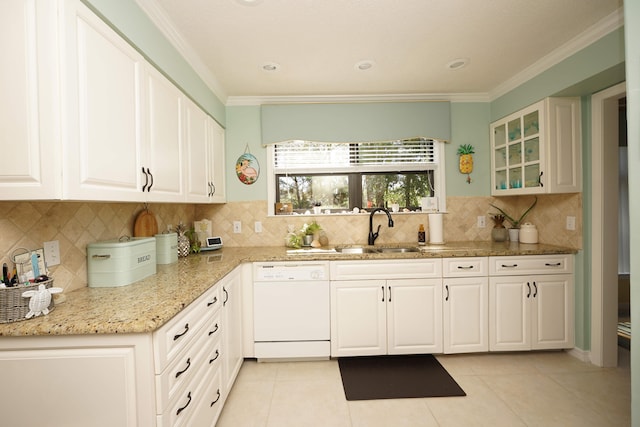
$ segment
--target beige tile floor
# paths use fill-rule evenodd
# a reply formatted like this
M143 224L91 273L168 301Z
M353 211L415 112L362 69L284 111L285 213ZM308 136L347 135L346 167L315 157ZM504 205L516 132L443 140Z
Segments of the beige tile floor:
M629 353L621 348L619 368L599 368L579 360L564 352L547 352L452 355L438 355L438 359L466 392L467 397L400 399L394 400L346 401L343 390L337 361L259 363L248 360L244 363L216 427L277 427L296 426L343 427L500 426L544 426L617 427L630 425L630 382Z

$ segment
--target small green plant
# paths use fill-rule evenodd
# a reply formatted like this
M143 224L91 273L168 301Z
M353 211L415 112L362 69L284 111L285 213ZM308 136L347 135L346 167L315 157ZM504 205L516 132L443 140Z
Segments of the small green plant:
M307 224L304 225L302 230L303 234L310 235L312 235L321 230L322 230L322 227L315 221L311 222L313 223L307 225Z
M497 209L504 217L511 224L513 228L519 228L521 223L523 222L525 218L537 203L538 199L536 197L533 203L517 220L502 209L492 204L489 205L496 209Z

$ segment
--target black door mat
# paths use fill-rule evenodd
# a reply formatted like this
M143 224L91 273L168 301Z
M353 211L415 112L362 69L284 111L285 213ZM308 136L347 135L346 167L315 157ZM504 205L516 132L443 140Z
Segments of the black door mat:
M361 400L411 398L461 396L467 395L432 354L423 355L368 356L340 358L338 360L345 396L348 401Z

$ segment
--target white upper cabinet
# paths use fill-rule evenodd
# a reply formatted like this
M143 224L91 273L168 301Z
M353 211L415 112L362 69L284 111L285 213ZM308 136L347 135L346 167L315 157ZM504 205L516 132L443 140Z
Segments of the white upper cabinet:
M210 127L209 128L211 137L209 139L209 157L208 164L209 168L210 190L210 201L218 203L222 203L226 202L225 182L225 168L224 164L225 158L225 130L216 122L213 119L209 118Z
M581 192L581 141L580 98L547 98L539 102L523 109L491 124L490 128L492 148L492 172L491 177L492 195L508 195Z
M184 201L185 197L184 188L184 149L183 124L184 96L180 90L157 70L149 66L145 75L146 120L144 152L141 170L145 177L145 184L143 190L146 201Z
M143 201L142 186L148 180L142 172L143 138L142 130L143 84L144 61L141 55L85 6L75 2L67 2L65 25L66 35L65 51L66 55L62 93L66 118L64 145L63 198L80 200Z
M209 160L208 150L210 145L209 117L194 103L190 100L186 100L185 105L185 147L187 155L187 188L186 192L188 200L192 202L208 202L210 197Z
M0 2L0 14L2 21L0 28L0 67L2 71L0 79L0 150L3 160L3 166L0 170L0 200L47 198L57 198L60 194L59 166L60 152L59 110L56 105L57 62L56 6L55 2L30 0L8 0Z
M0 12L5 19L0 27L3 73L0 84L3 99L0 104L0 151L8 160L0 173L0 200L66 199L71 200L182 202L224 202L224 162L218 163L224 152L224 129L209 130L211 118L184 95L182 91L146 61L140 53L79 0L8 0L0 3Z

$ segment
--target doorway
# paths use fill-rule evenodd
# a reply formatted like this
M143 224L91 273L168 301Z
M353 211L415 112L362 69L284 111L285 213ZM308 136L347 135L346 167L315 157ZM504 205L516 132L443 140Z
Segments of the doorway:
M591 252L591 349L590 354L591 362L598 366L607 367L615 367L618 363L618 340L617 335L618 315L618 243L619 170L618 157L619 125L618 121L619 101L626 96L626 83L622 83L592 95L592 149Z

